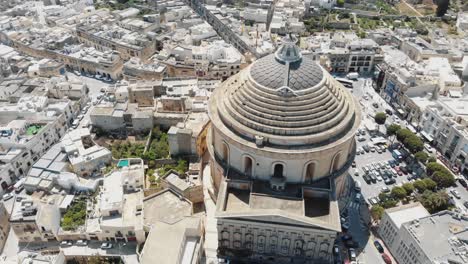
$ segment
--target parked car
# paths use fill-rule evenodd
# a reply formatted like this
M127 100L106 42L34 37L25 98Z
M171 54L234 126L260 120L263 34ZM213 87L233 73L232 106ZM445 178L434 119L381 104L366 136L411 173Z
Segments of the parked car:
M6 201L11 199L12 197L13 199L13 194L11 193L7 193L3 195L3 200Z
M365 175L364 174L363 179L367 184L371 184L372 181L369 175Z
M366 175L369 171L368 167L367 166L363 166L362 168L365 174L366 172Z
M366 138L362 136L359 136L358 139L359 142L366 141Z
M356 166L356 162L354 160L352 163L352 167L355 168Z
M386 264L392 264L392 262L389 256L385 253L383 253L382 256L382 258Z
M362 148L367 152L371 151L370 150L370 147L366 145L365 144Z
M390 192L390 190L387 186L383 186L385 187L382 187L381 192L386 193Z
M460 179L458 180L463 187L467 188L468 187L468 183L463 179Z
M100 248L103 249L111 249L113 246L111 243L105 242L101 244Z
M355 181L355 190L356 192L360 192L361 190L361 183L359 181Z
M393 111L389 109L385 109L385 112L389 115L393 115Z
M65 241L61 241L60 244L61 247L72 246L73 244L73 242L69 240L63 240Z
M15 189L15 193L19 194L20 193L24 190L24 185L21 184L20 186Z
M78 240L76 243L77 246L87 246L88 244L89 243L85 240Z
M375 108L378 108L379 106L379 104L375 102L371 105Z
M371 180L372 183L376 183L377 181L377 179L375 175L369 175L371 179Z
M449 191L451 192L450 193L455 197L458 199L461 199L461 197L458 191L453 189Z
M382 245L381 245L379 241L375 240L374 243L374 245L380 253L384 253L384 249Z
M468 201L466 201L462 204L468 209Z
M433 153L433 149L430 145L426 143L425 145L424 143L424 146L425 150L429 153Z
M403 174L407 175L408 173L408 169L407 168L402 166L401 168L400 166L400 170Z
M349 256L351 261L355 261L356 259L356 253L354 249L352 248L350 248L349 251Z

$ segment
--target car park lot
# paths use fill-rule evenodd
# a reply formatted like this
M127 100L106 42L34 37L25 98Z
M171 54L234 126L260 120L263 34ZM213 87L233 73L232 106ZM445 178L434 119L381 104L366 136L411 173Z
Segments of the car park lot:
M395 183L391 184L386 184L383 178L378 179L375 183L367 183L364 179L364 175L374 174L375 172L379 172L377 178L382 176L382 172L389 171L395 171L388 162L394 160L389 150L385 149L381 154L374 152L364 152L364 154L356 155L355 161L356 163L356 168L351 168L350 173L354 180L360 182L361 188L361 192L363 195L363 197L367 202L370 197L375 197L386 188L390 189L397 185L401 184L408 181L408 175L403 174L396 177L392 176L391 178L395 180ZM357 143L357 149L361 145L366 143L367 142ZM355 176L355 170L358 170L359 176ZM368 173L364 172L366 167L369 172ZM405 163L400 163L401 166ZM385 167L382 169L380 168Z

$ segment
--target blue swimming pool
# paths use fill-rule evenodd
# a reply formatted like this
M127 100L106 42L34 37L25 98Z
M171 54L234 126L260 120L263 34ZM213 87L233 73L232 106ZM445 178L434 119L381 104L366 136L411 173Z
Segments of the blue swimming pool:
M129 166L129 160L120 160L117 165L119 167L125 167Z

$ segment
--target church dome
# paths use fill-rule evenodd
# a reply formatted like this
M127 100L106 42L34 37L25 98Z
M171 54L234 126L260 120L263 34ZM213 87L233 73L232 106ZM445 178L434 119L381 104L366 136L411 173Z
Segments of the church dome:
M279 146L324 145L348 135L353 137L356 126L356 115L359 111L351 94L325 70L307 55L303 55L292 37L285 37L282 45L276 52L258 60L238 74L225 81L221 87L215 91L211 99L209 111L212 121L217 126L224 126L242 138L251 141L256 141L260 140L268 144Z

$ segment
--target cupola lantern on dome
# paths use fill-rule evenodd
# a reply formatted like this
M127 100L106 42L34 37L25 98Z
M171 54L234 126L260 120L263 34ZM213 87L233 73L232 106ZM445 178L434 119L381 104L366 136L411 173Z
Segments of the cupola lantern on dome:
M297 38L296 38L290 34L287 35L287 36L282 39L282 44L275 54L276 59L282 62L286 63L290 63L295 62L301 60L302 56L300 48L296 45L297 41Z

